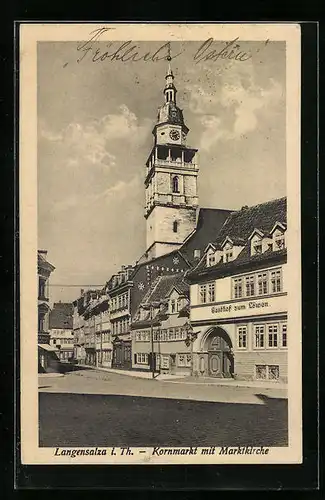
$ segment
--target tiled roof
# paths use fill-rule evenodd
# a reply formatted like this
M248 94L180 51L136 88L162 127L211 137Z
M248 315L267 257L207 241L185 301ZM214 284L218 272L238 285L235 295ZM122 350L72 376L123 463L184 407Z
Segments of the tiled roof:
M257 266L269 260L286 258L287 253L286 249L275 251L270 249L258 255L251 255L250 250L249 239L255 228L268 235L276 222L280 222L286 226L286 198L281 198L251 207L244 207L239 211L231 213L221 230L217 239L211 243L218 249L228 236L233 241L234 245L244 246L237 258L229 262L220 261L216 265L212 266L206 267L206 259L202 258L200 263L192 270L188 272L187 276L191 281L197 276L205 276L208 274L214 274L219 276L228 274L236 271L238 267L250 265Z
M174 287L182 294L187 295L189 292L189 287L188 283L184 279L184 273L177 273L179 274L167 275L163 275L159 277L151 293L148 295L147 300L149 302L153 302L161 300L167 297L168 295Z
M60 303L54 303L53 308L49 316L49 328L51 329L55 328L56 329L73 329L73 321L72 317L73 311L73 305L70 303L64 303L58 302Z
M249 207L243 207L241 210L231 213L225 222L217 237L212 241L221 244L228 235L232 240L233 239L246 241L252 233L254 229L258 229L264 233L269 234L276 222L286 223L287 218L286 213L287 210L286 197L278 199L272 200L264 203Z
M199 212L198 220L196 229L190 237L185 242L179 250L179 251L187 260L192 266L198 260L194 258L194 250L200 250L202 255L207 245L217 239L220 231L228 217L233 213L231 210L205 208L201 208Z

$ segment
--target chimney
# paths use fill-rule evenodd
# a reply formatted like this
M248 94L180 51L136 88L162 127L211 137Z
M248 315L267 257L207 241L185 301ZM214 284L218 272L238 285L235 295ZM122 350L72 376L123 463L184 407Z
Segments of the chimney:
M42 255L46 258L48 251L43 249L44 250L40 249L42 250L38 250L38 254L39 253Z
M80 289L80 295L83 296L84 294L84 289L82 289L84 288Z

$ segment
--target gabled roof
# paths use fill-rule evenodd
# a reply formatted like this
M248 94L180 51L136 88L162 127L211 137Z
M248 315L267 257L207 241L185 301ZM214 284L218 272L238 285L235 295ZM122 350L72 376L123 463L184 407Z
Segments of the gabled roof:
M157 282L152 291L147 298L147 302L153 302L157 301L162 300L169 296L170 292L175 288L181 294L186 296L189 292L189 286L187 282L184 278L184 274L182 272L177 274L169 275L163 275L158 278Z
M250 207L243 207L241 210L231 213L222 228L218 236L214 241L221 244L228 235L232 239L239 238L245 240L247 240L254 230L256 229L269 234L277 220L282 223L286 223L287 217L286 213L287 209L286 197L273 200Z
M53 308L49 315L49 328L51 329L55 328L56 329L73 329L73 317L72 319L73 311L73 307L72 303L67 303L57 302L59 303L54 303Z
M201 250L201 254L203 253L209 243L217 240L220 231L228 217L233 213L231 210L223 209L201 208L199 214L196 228L179 249L179 253L184 256L191 265L195 264L198 260L194 258L194 250Z

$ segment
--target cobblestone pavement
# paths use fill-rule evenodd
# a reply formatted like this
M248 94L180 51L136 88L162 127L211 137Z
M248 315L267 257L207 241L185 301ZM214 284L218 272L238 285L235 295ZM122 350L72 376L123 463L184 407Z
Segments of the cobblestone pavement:
M117 374L84 370L80 370L61 377L40 377L39 411L40 417L40 446L221 446L241 446L246 445L287 446L287 403L285 391L266 390L247 388L195 385L186 384L186 388L179 384L137 379Z

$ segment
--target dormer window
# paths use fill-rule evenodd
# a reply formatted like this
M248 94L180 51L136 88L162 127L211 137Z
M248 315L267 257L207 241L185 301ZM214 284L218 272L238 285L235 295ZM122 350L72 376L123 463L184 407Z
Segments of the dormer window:
M276 251L285 248L285 241L284 234L279 232L277 235L275 231L274 240L274 250Z
M215 255L216 254L212 253L208 255L208 259L207 263L208 267L210 267L214 265L215 265L216 257L215 259Z
M277 251L281 250L285 248L285 229L286 229L285 225L284 225L279 222L277 222L274 226L271 232L272 236L273 244L273 251Z
M233 240L228 237L227 237L223 243L222 246L222 254L223 252L222 259L222 263L226 263L230 262L236 258L241 247L239 246L234 246Z
M257 255L262 253L262 241L258 241L260 242L257 242L253 245L254 255Z
M171 299L170 302L170 313L172 314L176 312L176 301L175 299Z
M255 229L249 239L250 239L250 246L251 250L250 252L252 256L262 254L266 249L264 244L264 250L263 247L263 240L265 244L268 241L265 239L265 235L262 232L257 229Z

